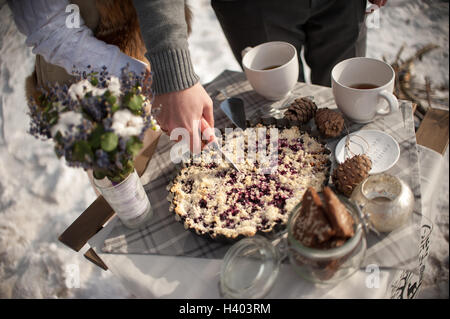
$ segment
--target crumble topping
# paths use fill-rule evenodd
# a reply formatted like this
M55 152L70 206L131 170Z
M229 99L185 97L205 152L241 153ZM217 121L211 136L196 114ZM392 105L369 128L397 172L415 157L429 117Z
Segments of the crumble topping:
M287 224L288 215L303 196L308 187L313 187L320 191L328 178L330 169L329 152L324 145L295 127L278 130L278 168L270 174L264 174L264 163L257 153L254 161L247 156L249 147L248 138L250 130L235 130L226 136L223 150L236 164L240 171L236 171L225 161L217 163L210 160L221 156L215 151L210 150L203 153L201 162L192 160L176 177L170 190L174 194L173 203L177 217L183 220L186 229L191 228L200 234L208 233L213 237L223 235L229 238L235 238L240 235L253 236L257 231L270 232L277 224ZM266 130L266 145L270 144L269 128Z

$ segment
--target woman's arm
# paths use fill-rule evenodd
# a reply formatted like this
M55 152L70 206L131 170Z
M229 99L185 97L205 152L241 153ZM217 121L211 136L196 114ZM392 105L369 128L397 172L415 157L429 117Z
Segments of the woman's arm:
M80 16L80 28L71 28L66 25L66 21L71 12L66 12L66 8L70 3L66 0L7 0L12 11L15 22L20 32L26 36L26 44L33 48L32 53L41 55L49 63L63 67L70 75L74 68L79 71L84 71L89 64L93 69L99 69L103 66L107 66L110 74L117 76L121 74L121 69L129 63L129 69L137 73L145 72L147 65L121 52L117 46L107 44L97 39L86 25Z

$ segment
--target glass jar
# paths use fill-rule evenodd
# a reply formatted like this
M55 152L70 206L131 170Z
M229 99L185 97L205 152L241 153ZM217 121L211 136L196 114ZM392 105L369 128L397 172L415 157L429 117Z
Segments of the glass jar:
M229 298L263 298L270 290L278 274L280 263L282 259L279 250L268 240L262 236L256 235L256 236L243 239L239 241L231 247L225 256L221 267L220 290L223 296Z
M278 274L281 262L288 257L293 268L302 278L316 283L329 284L336 283L350 276L360 268L364 260L367 246L365 229L358 206L344 197L338 196L354 219L354 225L355 235L346 241L341 247L324 250L309 248L304 246L293 237L293 225L300 212L301 203L296 206L292 212L289 219L287 229L277 234L273 240L258 235L240 240L229 249L225 256L221 267L220 280L220 291L223 296L229 298L262 298L269 292Z
M300 213L301 203L297 205L290 216L288 223L288 253L291 264L296 272L303 278L316 283L327 284L331 284L336 283L350 276L359 269L364 260L367 246L366 239L365 230L361 221L360 210L356 205L343 196L338 196L340 200L346 207L348 212L352 215L354 222L354 236L350 238L340 247L327 249L318 249L307 247L295 238L293 230L295 223Z
M94 178L94 184L125 226L133 229L142 227L151 219L153 212L150 202L137 173L135 169L121 183L115 185L107 178L100 180Z
M361 209L363 216L369 220L369 225L379 232L389 232L394 230L405 224L411 216L414 206L414 196L408 185L403 181L397 177L387 174L377 174L370 176L357 186L353 192L351 198Z

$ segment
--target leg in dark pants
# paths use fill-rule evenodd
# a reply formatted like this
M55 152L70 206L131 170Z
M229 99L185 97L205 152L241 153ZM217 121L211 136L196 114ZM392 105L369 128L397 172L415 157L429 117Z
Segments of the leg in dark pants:
M260 0L240 0L234 1L212 0L211 4L214 10L237 61L241 64L241 51L248 46L255 46L265 42L274 41L284 41L289 43L296 47L299 57L301 48L305 40L305 35L302 30L298 29L297 25L307 21L309 9L308 1L292 1L297 4L291 6L291 11L284 5L280 5L284 1ZM299 81L304 81L303 70L300 59L299 62L300 68L299 77ZM292 2L287 0L287 6Z
M355 43L357 39L360 25L364 16L365 0L283 0L279 1L267 0L236 0L232 1L212 0L212 5L237 61L241 62L241 51L248 46L253 46L270 41L287 41L296 47L300 59L300 52L303 45L305 49L305 60L311 68L312 83L330 86L330 73L333 66L341 60L355 56ZM304 81L303 70L300 60L300 69L299 81Z
M345 1L338 0L332 1L316 1L312 0L312 14L303 28L306 35L305 52L305 59L311 70L311 83L327 86L331 86L331 70L337 63L343 60L357 56L356 45L360 28L364 15L366 1L357 0Z

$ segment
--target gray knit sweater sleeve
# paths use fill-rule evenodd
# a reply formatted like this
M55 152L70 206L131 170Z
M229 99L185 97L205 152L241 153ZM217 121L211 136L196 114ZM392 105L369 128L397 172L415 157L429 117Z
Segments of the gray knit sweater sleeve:
M184 10L185 0L133 0L138 16L141 30L144 41L147 48L147 57L150 61L153 74L153 90L156 95L182 90L190 87L197 83L200 78L194 72L188 48L187 35L187 27Z

